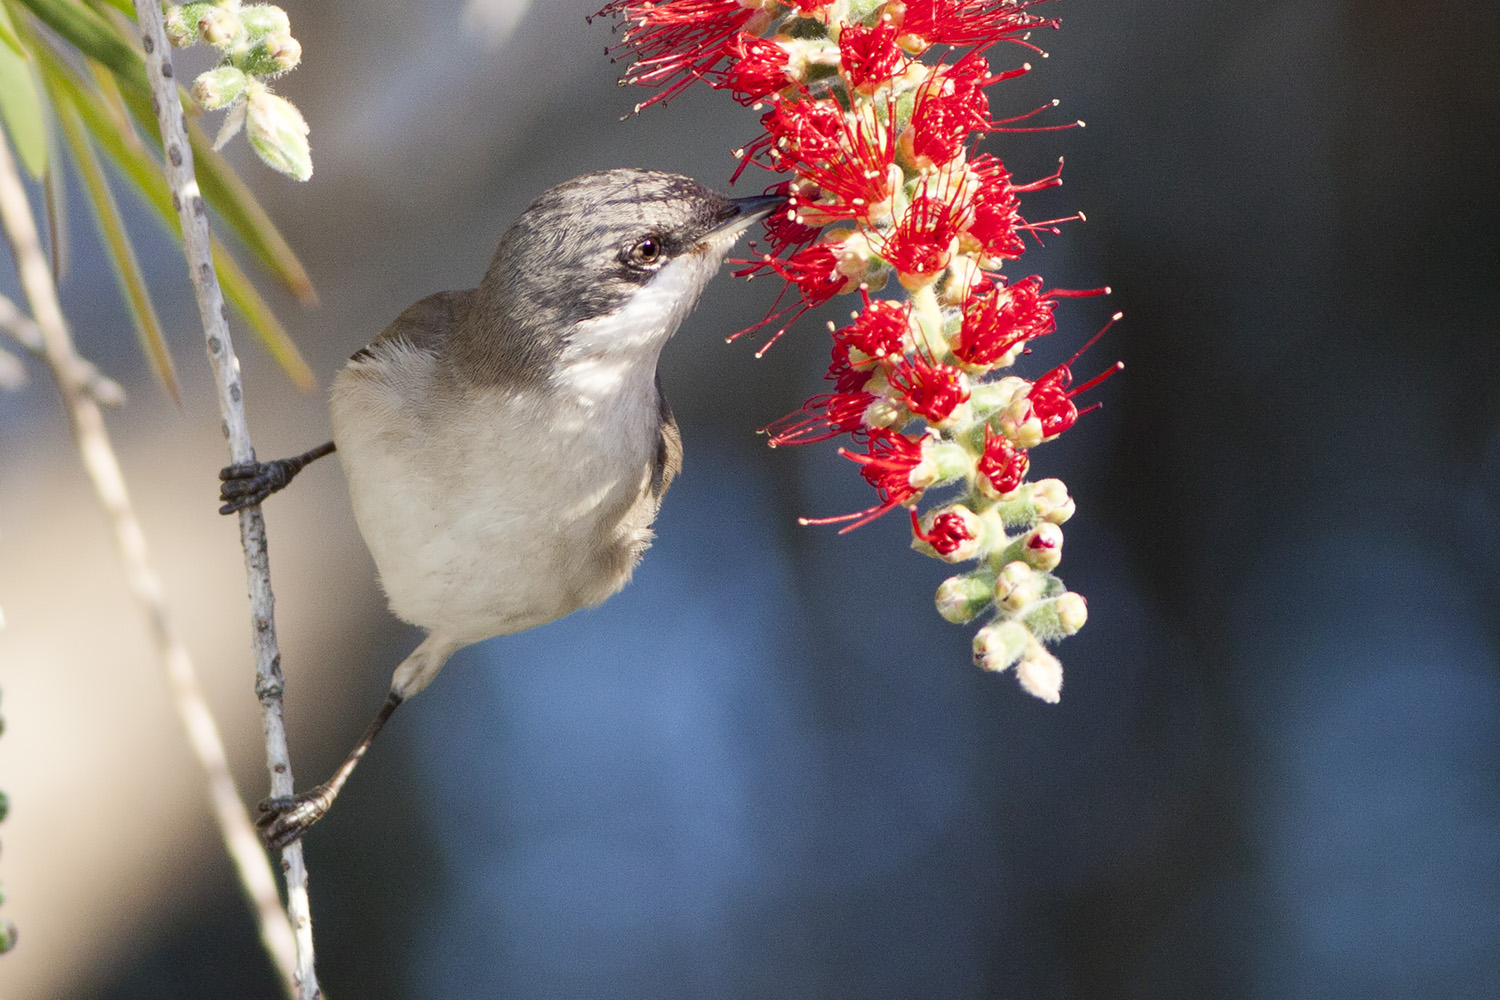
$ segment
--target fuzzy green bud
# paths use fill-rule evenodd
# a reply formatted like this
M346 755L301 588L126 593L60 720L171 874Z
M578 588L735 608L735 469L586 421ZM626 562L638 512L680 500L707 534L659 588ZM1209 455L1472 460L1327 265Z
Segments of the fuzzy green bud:
M945 483L968 477L973 473L975 457L959 443L935 439L924 459L932 462L935 468L934 483Z
M1072 592L1065 592L1056 598L1040 602L1026 613L1024 621L1035 636L1044 641L1056 640L1075 634L1083 627L1087 619L1087 605L1082 596Z
M8 815L8 797L5 792L0 791L0 821L3 821Z
M265 34L245 47L230 54L232 62L247 73L261 77L278 75L296 67L300 62L302 50L300 44L288 32L276 31Z
M1042 522L1009 543L1003 551L1003 558L1006 562L1021 560L1036 570L1049 571L1060 565L1064 535L1059 527L1049 522Z
M1034 640L1023 624L1008 620L989 624L979 630L973 640L973 658L976 665L990 672L1002 672L1016 662Z
M216 110L226 107L244 96L248 83L248 79L245 73L239 69L231 66L222 66L200 74L193 84L192 95L199 105L206 110Z
M965 624L978 615L992 601L994 586L993 576L988 573L981 572L950 577L937 588L935 602L938 613L947 621L954 624Z
M296 179L306 181L311 177L313 169L308 138L309 127L298 109L289 102L263 89L257 89L248 96L246 125L252 147L260 158L271 167Z
M285 10L273 5L253 5L240 8L239 19L246 33L253 38L258 38L271 33L290 33L290 22Z
M1076 511L1076 505L1069 495L1065 484L1056 478L1037 481L1030 486L1030 501L1036 512L1036 517L1040 520L1060 525L1070 519Z
M199 38L216 48L223 49L229 46L239 34L241 26L239 20L231 10L218 6L211 6L201 13L196 23L196 31Z
M863 423L868 427L888 428L901 421L905 414L904 408L894 401L885 397L877 397L866 408L862 416Z
M996 602L999 606L1008 610L1016 611L1026 607L1040 598L1043 588L1043 581L1030 565L1020 560L1014 560L1004 565L996 578L994 595Z
M1028 396L1022 395L1012 399L1000 418L998 429L1018 447L1028 449L1034 447L1046 438L1041 418L1036 414Z
M197 27L198 21L204 11L213 5L208 3L194 3L185 5L168 7L164 12L164 22L165 32L171 45L180 48L188 47L197 41Z
M13 949L17 942L18 934L16 926L10 920L0 920L0 954L6 953Z
M971 391L971 401L976 413L987 415L1007 408L1020 392L1026 389L1028 384L1025 380L1015 376L1007 376L993 382L983 382L973 385ZM1002 428L996 426L997 432Z

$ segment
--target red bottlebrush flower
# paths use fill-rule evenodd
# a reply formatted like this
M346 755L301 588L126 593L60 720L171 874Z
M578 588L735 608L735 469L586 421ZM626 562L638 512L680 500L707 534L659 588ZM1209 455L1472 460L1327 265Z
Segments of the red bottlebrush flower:
M865 433L864 416L866 409L876 398L873 394L861 391L817 395L811 398L797 411L774 422L762 430L770 435L769 442L770 447L815 443L848 433L858 439Z
M794 209L776 211L764 221L764 227L773 252L772 256L780 257L804 248L814 240L821 231L821 227L810 226L800 221Z
M781 100L761 119L766 134L746 148L746 162L752 158L765 161L762 165L774 170L794 173L800 182L791 190L791 205L807 223L821 225L833 219L865 219L888 204L893 192L892 168L896 158L896 135L868 105L847 116L835 99L813 100L805 97L801 100ZM895 116L892 107L885 120Z
M880 246L880 255L895 268L904 281L913 280L919 283L936 279L947 266L955 250L966 207L956 203L961 196L941 179L934 184L924 180L901 219Z
M902 434L878 428L870 429L864 454L841 448L838 453L860 465L862 477L876 489L882 502L862 511L825 518L800 518L802 524L846 523L839 533L846 533L877 519L897 506L913 506L921 497L926 488L937 481L937 466L925 454L926 438L912 438Z
M872 376L872 372L867 369L853 367L847 345L835 341L832 351L832 361L824 379L834 383L836 393L850 393L862 390Z
M784 260L770 258L764 263L798 290L806 308L815 308L845 290L851 280L839 271L838 244L815 244Z
M914 536L932 548L939 557L948 562L959 562L976 557L979 549L980 520L972 511L960 504L939 512L932 516L925 531L915 511L912 512L912 527Z
M862 454L841 450L841 454L859 464L861 476L877 490L883 502L877 509L882 514L896 506L914 503L932 481L931 472L923 469L925 438L916 438L882 429L871 429L866 453Z
M888 376L891 386L899 392L902 404L911 412L933 424L940 424L950 418L956 409L971 398L967 378L956 368L950 365L933 363L920 352L911 357L904 357L891 367Z
M1040 420L1044 440L1054 437L1071 427L1081 412L1072 402L1073 398L1100 384L1123 368L1123 363L1118 361L1101 373L1080 386L1071 387L1072 378L1070 366L1090 346L1102 336L1121 315L1117 314L1066 363L1058 366L1037 379L1027 396L1033 415ZM1101 404L1095 403L1087 409L1092 409Z
M910 143L910 154L918 165L949 163L958 156L971 132L989 130L989 103L983 89L990 82L987 62L975 50L948 68L940 70L918 90L906 141Z
M1050 439L1064 432L1076 422L1079 412L1071 400L1068 390L1072 377L1068 367L1063 365L1048 372L1036 380L1027 396L1033 413L1040 421L1044 441Z
M1032 276L1008 285L998 281L976 286L977 294L971 294L965 303L962 325L952 345L953 354L966 364L976 367L988 367L997 363L1020 343L1054 332L1055 325L1052 315L1055 302L1053 296L1040 294L1041 278Z
M857 359L849 358L850 363L856 367L867 367L881 359L900 356L904 353L905 339L909 326L910 304L881 299L870 300L867 289L862 289L866 307L852 324L834 331L833 336L836 345L842 345L846 351L858 351L861 357Z
M750 105L788 86L794 81L788 76L789 58L786 50L776 42L741 33L726 45L723 52L728 61L727 66L716 71L709 83L717 89L729 89L737 102Z
M969 167L980 181L974 200L974 219L967 228L967 234L977 241L985 257L1002 260L1018 258L1026 249L1018 231L1026 226L1019 214L1020 204L1009 173L998 158L986 154L973 158Z
M613 51L634 53L635 60L624 76L624 82L646 86L661 86L679 78L636 109L667 99L715 68L726 56L726 46L737 34L768 17L759 5L742 3L736 0L614 0L594 16L612 15L625 23L622 40Z
M989 45L1037 27L1057 27L1057 21L1042 18L1027 11L1034 3L1018 3L1013 0L905 0L904 4L888 4L887 9L905 7L899 27L903 43L919 52L932 44L962 45Z
M818 162L837 155L841 138L846 128L843 109L836 99L777 100L761 120L771 157L778 169L788 169L779 165L782 160L788 159L794 162Z
M843 75L849 86L855 90L867 92L898 75L905 58L895 43L896 30L889 22L881 21L871 28L855 23L846 25L839 36L840 64Z
M1019 487L1029 468L1029 457L1025 450L1016 448L1004 435L998 434L987 426L985 432L984 451L977 464L977 484L981 491L993 499L1011 492Z

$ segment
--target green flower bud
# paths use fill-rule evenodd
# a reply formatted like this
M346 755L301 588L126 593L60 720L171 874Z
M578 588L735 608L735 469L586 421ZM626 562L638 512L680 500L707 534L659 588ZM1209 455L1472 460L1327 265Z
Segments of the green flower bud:
M1028 384L1025 380L1015 376L1008 376L992 382L983 382L973 385L971 391L971 401L977 413L987 415L1003 409L1010 405L1019 391L1025 390ZM1000 431L1000 427L996 426L995 430Z
M1087 605L1082 596L1071 592L1065 592L1058 597L1039 602L1027 612L1024 619L1026 624L1037 638L1044 641L1052 641L1072 635L1081 629L1087 620Z
M192 87L192 95L201 107L207 110L216 110L227 106L242 98L245 94L249 79L244 72L232 66L223 66L199 74Z
M256 39L268 34L277 33L290 34L290 26L289 17L283 9L273 5L255 5L242 7L239 12L239 21L248 35Z
M8 952L14 948L17 942L18 934L16 926L10 920L2 920L0 924L0 955Z
M968 477L973 473L975 458L968 450L958 443L934 439L926 458L932 462L934 467L934 476L933 483L945 483Z
M1030 605L1040 598L1043 590L1043 581L1029 564L1019 560L1015 560L1005 564L996 578L994 599L999 606L1008 610L1017 611Z
M1057 599L1056 605L1058 621L1065 635L1075 635L1086 623L1088 615L1086 599L1081 595L1073 592L1066 592Z
M250 74L261 77L278 75L296 67L300 62L302 50L300 44L287 32L276 31L265 34L251 44L232 53L230 57L234 64Z
M253 149L267 165L296 179L306 181L311 177L313 169L307 136L310 128L298 109L289 102L263 89L257 89L248 96L246 124Z
M225 7L209 6L199 17L196 23L197 35L205 42L219 49L227 48L240 33L240 22L233 12Z
M937 590L935 600L937 611L944 619L954 624L964 624L970 621L991 603L995 583L991 574L983 572L969 574L951 577L944 581Z
M866 407L862 419L867 426L874 427L888 428L899 422L905 414L904 410L899 404L888 398L878 397Z
M1049 571L1056 568L1060 563L1062 554L1063 534L1060 528L1049 522L1041 522L1006 548L1007 556L1015 549L1015 557L1023 560L1035 569Z
M1028 396L1021 396L1011 401L1001 416L998 429L1018 447L1028 449L1034 447L1046 438L1041 418L1035 412Z
M188 47L197 41L197 22L203 8L211 5L203 3L196 3L183 6L170 6L164 12L164 22L165 32L171 45L180 48Z
M993 623L982 628L976 634L973 641L973 658L976 665L990 672L1001 672L1017 662L1029 644L1035 642L1023 624L1008 620Z
M1037 519L1059 525L1070 519L1076 511L1076 505L1069 495L1066 486L1061 480L1053 478L1037 481L1030 486L1030 500L1036 512Z
M3 821L8 815L8 797L5 792L0 791L0 821Z

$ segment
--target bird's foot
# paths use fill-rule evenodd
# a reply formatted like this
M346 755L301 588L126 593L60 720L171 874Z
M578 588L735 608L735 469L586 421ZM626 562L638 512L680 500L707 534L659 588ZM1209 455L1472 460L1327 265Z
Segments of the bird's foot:
M220 471L219 476L221 480L220 499L223 503L219 509L220 513L226 515L261 503L273 493L287 486L303 464L293 459L280 459L263 463L257 461L227 466Z
M333 796L324 786L319 786L310 791L296 795L276 797L264 800L256 806L260 814L256 821L256 826L267 846L276 849L283 849L301 838L331 807Z

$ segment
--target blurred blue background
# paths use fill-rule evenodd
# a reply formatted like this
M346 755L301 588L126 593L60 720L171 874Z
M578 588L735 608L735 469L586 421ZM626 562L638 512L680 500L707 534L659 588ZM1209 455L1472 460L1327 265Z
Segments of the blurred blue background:
M823 321L848 311L843 301L805 319L762 360L721 338L764 314L773 283L720 281L667 351L662 376L686 436L686 462L635 582L598 610L465 650L396 721L307 846L323 982L331 997L745 998L1500 997L1500 675L1495 608L1500 591L1500 146L1500 15L1484 4L1064 1L1036 73L990 91L996 114L1021 112L1057 95L1087 129L988 139L1018 177L1039 176L1066 153L1065 188L1031 196L1029 216L1089 215L1019 263L1060 287L1114 286L1112 299L1067 301L1030 374L1066 358L1117 308L1126 316L1079 368L1128 367L1096 394L1106 405L1034 456L1033 475L1063 477L1078 502L1060 575L1091 602L1088 628L1059 647L1067 683L1056 708L968 665L968 636L931 609L943 566L912 553L899 517L841 536L795 520L865 507L868 491L830 444L769 452L752 432L818 389L827 350ZM591 3L536 3L494 49L459 31L462 3L289 3L306 64L279 86L309 117L318 175L299 188L239 160L320 285L321 308L281 311L323 380L412 299L476 282L503 227L544 187L591 169L628 164L680 171L723 186L757 119L721 94L699 91L620 123L641 92L617 89ZM190 876L204 888L170 918L132 929L128 955L81 980L94 1000L165 996L267 997L276 991L225 862L208 860ZM290 723L301 785L331 770L380 700L391 668L419 638L378 610L367 558L353 552L347 596L320 594L342 685ZM88 332L122 320L91 232L80 221L66 303L84 349L168 421L212 422L212 401L200 386L179 417L148 384L131 342ZM243 337L252 422L262 454L295 453L327 437L323 399L299 397ZM312 550L348 514L336 468L327 468L327 504L290 493L269 508L273 545ZM205 384L179 257L161 239L148 256L186 381ZM59 422L48 385L0 398L12 466L27 422ZM241 786L252 801L264 786L249 766ZM300 599L293 580L277 583L284 606ZM292 703L304 664L287 659Z

